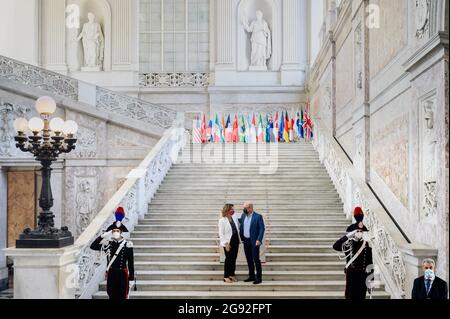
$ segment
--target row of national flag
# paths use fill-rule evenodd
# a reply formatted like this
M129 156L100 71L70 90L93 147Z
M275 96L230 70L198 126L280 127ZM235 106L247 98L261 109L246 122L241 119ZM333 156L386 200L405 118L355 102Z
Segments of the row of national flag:
M311 141L313 134L312 132L313 126L308 110L297 111L291 118L287 111L277 112L272 118L272 114L251 114L234 114L234 118L231 114L220 116L218 114L207 122L205 113L193 121L193 143L292 143L302 140Z

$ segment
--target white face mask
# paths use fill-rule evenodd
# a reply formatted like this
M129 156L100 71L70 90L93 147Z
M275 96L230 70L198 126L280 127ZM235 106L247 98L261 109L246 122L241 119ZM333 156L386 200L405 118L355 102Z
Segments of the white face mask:
M363 232L356 232L355 237L357 240L361 240L363 237Z
M112 236L114 239L119 239L121 236L120 232L114 232L113 231Z
M433 270L431 269L426 269L424 273L425 279L433 280L435 278L435 274Z

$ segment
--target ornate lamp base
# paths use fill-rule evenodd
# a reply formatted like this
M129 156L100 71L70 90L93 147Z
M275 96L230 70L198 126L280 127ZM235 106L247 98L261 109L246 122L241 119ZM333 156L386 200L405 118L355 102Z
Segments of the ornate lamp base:
M71 233L66 227L62 227L61 229L53 228L46 232L44 232L38 229L36 230L25 229L23 233L19 235L19 239L16 240L16 248L60 248L72 245L74 242L74 238Z

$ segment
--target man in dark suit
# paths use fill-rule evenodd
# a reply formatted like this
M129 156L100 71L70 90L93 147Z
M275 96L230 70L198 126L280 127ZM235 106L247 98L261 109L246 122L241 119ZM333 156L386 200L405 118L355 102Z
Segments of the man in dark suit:
M424 272L424 276L415 279L412 292L412 299L448 299L448 287L446 282L440 278L435 275L435 260L428 258L422 262L422 268Z
M262 245L265 229L264 221L262 216L253 210L253 204L247 201L244 205L243 213L240 220L240 234L243 244L249 271L249 276L244 282L253 282L253 284L258 284L262 283L262 270L260 258L260 246ZM256 269L256 277L255 274L255 267Z

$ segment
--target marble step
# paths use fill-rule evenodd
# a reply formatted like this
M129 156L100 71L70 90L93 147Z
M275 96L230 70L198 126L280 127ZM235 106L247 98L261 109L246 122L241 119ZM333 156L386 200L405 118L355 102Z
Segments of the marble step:
M134 251L137 253L218 253L222 248L217 245L219 244L213 245L148 245L134 244ZM298 252L307 253L333 253L334 251L331 244L327 245L322 245L318 244L314 245L273 245L270 241L270 245L266 245L266 250L271 253L300 253Z
M157 238L133 237L130 239L136 246L141 245L152 245L169 246L173 245L178 246L186 245L187 246L194 245L198 245L202 246L207 245L217 245L218 241L218 237L204 238ZM279 238L275 239L270 239L270 245L283 245L287 246L292 245L312 244L327 245L331 245L338 239L334 238Z
M330 237L338 239L346 234L344 229L340 231L315 230L301 231L278 231L270 233L270 239L283 238L319 238ZM170 230L165 231L155 230L134 230L132 236L138 238L165 238L180 237L186 234L185 230L178 231ZM211 231L200 231L190 232L190 236L193 238L213 238L218 237L216 229Z
M160 225L151 223L153 224L140 224L135 226L135 231L149 231L153 230L162 231L184 231L188 232L195 231L200 231L217 230L218 225L217 223L209 224L165 224L167 225L160 224ZM282 225L266 221L266 232L270 226L272 233L280 231L291 231L314 230L334 230L338 231L343 230L344 232L348 225L347 223L337 224L338 225L330 224L321 225L315 224L290 224Z
M148 281L165 280L172 281L181 280L185 281L189 280L198 281L219 281L223 279L224 273L223 269L221 270L205 271L183 270L185 271L179 270L172 271L162 270L151 271L145 270L140 270L136 271L136 277L140 281ZM308 271L264 271L264 281L285 281L292 280L296 281L315 280L319 280L323 281L328 280L334 280L336 281L345 279L345 275L342 270L316 271L318 270ZM248 270L240 270L235 273L239 281L245 280L248 276Z
M225 284L222 280L214 281L209 281L203 280L198 281L190 280L186 281L176 280L172 281L166 280L139 280L138 287L139 291L215 291L241 291L259 291L312 291L316 292L321 291L339 291L342 293L345 289L345 280L309 281L294 281L290 280L286 281L265 281L258 285L253 285L252 283L238 282L231 284ZM105 291L106 289L106 283L105 281L100 284L100 290ZM379 291L385 287L382 285L375 290Z
M300 209L283 210L279 209L275 210L264 208L259 210L260 213L271 218L284 218L289 219L296 218L301 219L305 218L306 219L319 216L323 219L346 218L342 210L298 210ZM202 220L206 218L217 219L221 216L221 210L216 212L204 211L200 211L196 209L186 210L176 210L168 208L161 208L159 209L152 209L144 216L147 219L170 217L174 219L180 218L183 219L200 219ZM237 203L236 206L240 206Z
M318 225L348 226L351 223L343 218L334 220L326 219L321 220L293 218L289 219L278 219L270 215L265 215L264 218L266 222L269 222L273 225L281 226L295 224L308 225L312 224L313 225L317 224ZM218 223L218 218L198 219L192 219L188 217L183 219L176 218L170 219L144 219L139 222L139 225L175 225L181 222L186 225L194 225L200 222L203 224L214 225L215 227Z
M235 300L244 299L344 299L344 291L250 291L241 291L243 292L235 291L141 291L139 290L130 292L130 299L237 299ZM383 291L375 291L373 295L373 299L389 299L390 295ZM108 297L105 290L93 294L93 299L107 299Z
M181 271L224 271L224 264L219 262L197 261L135 261L135 269L140 270L158 270ZM340 271L343 273L345 262L337 260L339 261L324 262L316 261L297 262L293 261L287 262L278 262L262 263L262 267L263 271L281 271L285 272L292 271ZM237 271L244 271L248 272L248 268L247 264L238 262L236 266Z

